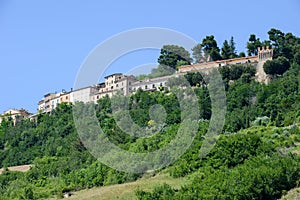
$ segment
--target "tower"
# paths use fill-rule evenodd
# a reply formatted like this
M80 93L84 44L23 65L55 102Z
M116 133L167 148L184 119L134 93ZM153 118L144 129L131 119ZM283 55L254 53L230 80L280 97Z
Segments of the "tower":
M270 82L270 78L265 72L263 68L264 63L268 60L272 60L273 56L273 49L270 49L269 46L265 46L267 47L258 47L258 63L256 71L256 80L263 83L268 84Z

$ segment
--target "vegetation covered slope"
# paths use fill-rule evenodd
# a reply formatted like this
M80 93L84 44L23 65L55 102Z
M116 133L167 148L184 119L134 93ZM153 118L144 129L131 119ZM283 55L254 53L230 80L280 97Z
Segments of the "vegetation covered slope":
M200 74L192 73L185 76L193 87L198 98L200 119L198 123L199 129L191 146L176 162L161 171L175 178L191 176L191 183L184 186L179 189L166 185L157 188L152 191L137 190L135 198L142 199L277 199L288 190L298 185L300 174L299 156L289 153L296 149L300 139L299 125L300 119L299 103L300 99L300 67L297 58L297 54L288 54L288 49L295 52L298 47L299 43L290 41L293 37L272 32L272 36L277 37L275 48L275 57L284 57L288 60L290 67L282 74L273 75L273 80L268 86L255 82L253 70L250 66L244 66L224 67L219 69L224 81L227 99L227 109L226 120L223 132L219 137L215 148L203 159L199 159L199 150L205 137L211 115L211 105L208 87ZM40 114L35 121L24 120L14 127L11 120L2 121L0 128L0 167L4 167L27 164L33 164L32 169L26 173L5 171L0 176L0 191L2 199L38 199L54 196L61 197L64 192L127 182L139 179L143 174L130 174L117 171L97 161L86 149L84 145L85 141L79 139L73 120L72 105L66 104L61 104L50 114ZM129 98L129 113L135 123L150 130L157 128L155 120L150 119L149 112L151 106L159 104L165 108L167 116L161 131L147 138L137 138L132 135L124 133L117 125L114 117L123 117L123 112L113 113L111 107L111 100L107 97L99 100L98 104L81 105L94 108L99 122L104 132L114 144L128 151L137 152L149 152L162 148L175 136L181 121L180 105L176 96L172 90L152 93L140 90ZM216 53L216 48L211 53ZM172 80L174 85L177 80Z

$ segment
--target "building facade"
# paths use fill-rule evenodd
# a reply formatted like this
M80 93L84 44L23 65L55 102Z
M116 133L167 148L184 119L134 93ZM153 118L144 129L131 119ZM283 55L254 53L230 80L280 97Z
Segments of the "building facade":
M100 84L99 85L99 90L95 93L93 94L92 101L95 103L97 103L97 101L107 95L107 96L111 97L119 92L123 95L127 96L128 95L130 94L130 89L133 83L136 82L136 78L134 76L130 75L124 75L120 73L116 73L105 77L105 82Z
M270 77L264 72L263 65L267 60L272 60L273 54L273 50L271 49L267 46L267 47L258 48L258 55L254 56L250 56L246 57L238 58L223 60L209 62L201 63L190 65L182 66L178 67L178 72L180 73L195 72L201 72L207 74L213 69L229 65L245 64L249 64L253 65L256 69L256 79L258 82L269 83L270 79Z
M145 91L157 91L164 87L167 87L167 82L169 78L174 77L173 75L169 75L171 76L157 77L159 78L147 79L143 80L134 82L131 87L130 90L131 93L135 93L137 90L141 89Z
M23 109L9 109L9 110L0 115L0 122L1 124L4 119L8 120L11 119L14 125L14 126L21 120L25 118L30 116L31 115L27 110Z

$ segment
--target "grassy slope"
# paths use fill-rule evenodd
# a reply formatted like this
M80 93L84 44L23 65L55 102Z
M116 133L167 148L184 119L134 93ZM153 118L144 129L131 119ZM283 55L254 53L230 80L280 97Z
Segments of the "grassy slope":
M180 189L185 184L189 183L189 176L182 178L173 178L166 174L160 174L153 177L145 177L134 182L127 183L107 186L78 191L73 194L69 199L78 200L132 200L136 199L135 195L135 191L141 189L141 190L150 191L154 189L154 187L161 185L164 183L166 183L176 189ZM280 200L300 200L300 188L294 188L281 198Z
M151 191L155 187L166 183L173 187L178 189L182 186L189 182L188 178L173 178L166 174L159 174L153 177L145 177L133 182L122 184L107 186L96 188L89 189L80 191L73 193L72 197L68 198L69 199L82 200L86 199L91 200L99 200L97 199L106 200L113 200L118 199L127 200L131 200L135 199L135 191L139 189L147 191Z
M184 185L188 183L192 175L182 178L173 178L166 174L159 174L151 178L151 176L146 174L143 178L133 182L122 184L107 186L96 188L89 189L76 192L73 195L70 199L79 200L85 199L92 200L99 200L97 199L106 200L131 200L135 199L135 191L141 189L141 190L150 191L154 189L154 187L161 185L165 182L175 189L180 189ZM285 195L280 200L300 200L300 188L295 188L291 190ZM291 152L296 153L300 153L300 143L297 143L297 147L291 150Z

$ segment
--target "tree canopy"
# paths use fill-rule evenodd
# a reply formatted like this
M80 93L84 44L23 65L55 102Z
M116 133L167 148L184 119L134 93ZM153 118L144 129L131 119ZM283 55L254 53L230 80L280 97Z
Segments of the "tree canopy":
M202 41L201 45L202 47L204 52L208 53L209 56L212 61L220 60L221 59L220 50L215 39L213 35L209 35L211 36L206 36Z
M179 66L183 65L187 65L191 63L191 59L190 54L187 50L180 46L174 45L164 45L161 50L160 53L160 55L158 59L158 63L161 65L167 66L171 68L175 69Z
M265 62L263 67L265 72L268 74L273 75L281 75L290 68L290 64L287 59L288 58L283 57L279 57L273 60L268 60Z
M257 55L258 53L258 47L261 47L262 43L261 45L261 42L259 38L258 37L257 39L255 34L251 34L249 38L249 41L247 43L247 51L249 56Z

